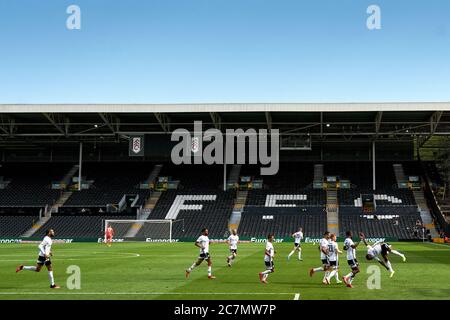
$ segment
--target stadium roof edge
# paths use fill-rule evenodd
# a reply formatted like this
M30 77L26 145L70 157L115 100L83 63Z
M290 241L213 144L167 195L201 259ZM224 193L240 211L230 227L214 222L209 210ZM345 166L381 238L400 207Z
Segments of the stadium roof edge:
M170 113L185 112L183 113L196 112L363 112L386 111L450 111L450 102L383 102L381 103L373 102L371 103L209 103L165 104L0 104L0 112L3 113L115 113Z

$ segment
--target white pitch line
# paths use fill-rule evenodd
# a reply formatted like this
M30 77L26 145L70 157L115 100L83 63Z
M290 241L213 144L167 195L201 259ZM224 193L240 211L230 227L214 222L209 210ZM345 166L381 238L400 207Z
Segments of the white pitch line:
M297 292L294 296L294 300L300 300L300 294L298 293Z
M435 245L442 246L446 247L450 249L450 245L442 243L426 242L423 244L430 244Z
M120 259L127 258L136 258L142 256L138 253L118 252L90 252L87 254L82 255L80 254L65 254L59 255L53 260L64 261L87 260L84 258L91 258L91 255L101 255L105 254L104 257L95 257L95 260L108 260L120 258ZM24 254L8 254L4 255L0 255L0 257L25 257L21 259L0 259L0 263L5 262L12 262L29 261L34 260L29 258L29 254L26 258ZM106 254L110 255L109 258Z
M76 292L74 289L74 292L12 292L0 292L0 295L292 295L292 293L266 293L268 292L261 293L229 292L197 292L193 293L181 292Z

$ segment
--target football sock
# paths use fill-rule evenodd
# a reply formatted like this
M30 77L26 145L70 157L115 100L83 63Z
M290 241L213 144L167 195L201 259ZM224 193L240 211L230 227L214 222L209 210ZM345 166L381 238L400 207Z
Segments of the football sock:
M392 253L397 255L403 258L404 256L404 255L396 250L391 250Z
M55 284L54 281L53 271L49 271L48 274L50 282L52 286Z
M263 271L262 274L264 275L268 274L272 272L272 270L265 270L267 271Z
M323 267L320 267L312 269L315 271L313 272L317 272L324 271Z
M387 269L389 270L388 266L386 265L388 264L386 264L377 257L374 257L375 261L376 260Z
M189 272L193 270L196 266L196 263L193 263L191 267L188 268L188 270Z
M289 253L288 258L289 258L295 253L295 249L293 250Z
M391 273L393 271L390 261L387 261L386 264L388 268L388 269Z
M337 270L335 272L335 278L337 282L340 281L339 276L339 274Z
M212 267L210 266L208 266L208 276L211 276L212 272Z
M302 252L301 248L299 248L298 259L301 259L301 252Z
M328 273L328 277L326 278L330 279L336 274L336 270L332 270L332 271Z
M23 270L36 271L36 266L25 266L24 265Z

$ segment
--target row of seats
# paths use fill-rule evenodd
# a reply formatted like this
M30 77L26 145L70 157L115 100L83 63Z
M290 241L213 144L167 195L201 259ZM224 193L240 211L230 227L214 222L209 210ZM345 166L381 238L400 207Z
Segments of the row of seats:
M105 206L112 203L118 203L125 193L144 195L139 199L139 204L143 204L148 193L138 188L138 184L146 179L156 163L143 162L93 163L89 162L83 165L83 175L88 180L94 181L90 189L74 192L64 206ZM73 164L14 164L6 163L0 169L0 175L11 181L10 185L4 190L0 190L0 206L43 206L54 203L60 195L60 191L51 189L51 181L60 181ZM273 176L259 176L259 166L246 165L242 166L241 175L249 175L258 177L263 179L265 188L274 192L287 192L292 194L310 187L313 179L314 162L296 163L282 162L278 173ZM173 180L181 180L180 190L202 191L221 188L223 176L223 167L218 165L208 166L184 165L178 166L170 164L164 164L159 176L170 176ZM349 178L357 186L359 191L364 192L365 188L369 189L371 181L371 172L367 168L368 163L362 162L344 163L324 162L325 174L339 175L344 178ZM377 179L378 185L385 186L391 195L391 186L396 184L391 162L379 162L377 166ZM404 164L405 170L419 170L415 164ZM24 196L16 197L17 193ZM407 169L412 165L414 169ZM361 166L360 170L354 167Z
M35 222L39 220L39 216L0 216L0 238L5 237L18 237L31 228Z
M287 215L310 214L322 214L326 213L326 208L323 206L298 207L268 207L250 206L246 206L244 209L243 214L250 215Z
M301 194L289 194L281 192L276 189L274 190L252 190L248 192L247 200L245 205L254 206L274 206L275 199L277 206L285 205L286 206L322 206L326 204L326 192L322 190L313 190L311 189L302 191Z
M83 166L83 175L89 181L94 181L89 189L84 189L80 191L74 191L63 206L72 207L80 206L84 207L93 206L105 206L108 204L118 204L125 194L146 194L145 190L139 190L139 183L145 180L151 171L154 165L153 163L110 163L106 164L88 163Z
M318 236L326 229L326 191L312 189L310 185L313 179L314 163L281 163L279 173L274 176L263 176L265 189L249 191L239 230L241 235L262 236L271 229L281 235L291 235L293 226L300 224L309 230L307 235ZM222 191L223 175L223 166L164 165L159 176L170 176L172 180L179 180L179 189L164 191L148 219L176 218L184 223L177 223L173 231L175 237L197 237L201 228L208 227L212 237L221 237L227 232L228 224L236 196L235 191ZM86 207L96 208L111 203L118 203L125 194L140 194L139 204L144 204L151 192L139 189L139 183L146 179L155 164L143 163L89 163L84 166L83 175L94 182L91 189L75 192L68 200L63 208ZM378 183L387 187L376 190L377 214L399 215L399 225L393 225L402 231L396 233L404 235L403 218L418 216L412 191L392 188L390 183L395 180L391 163L381 163L378 168L378 174L384 174L389 177L379 179ZM362 187L348 190L339 190L338 196L343 224L341 230L349 224L352 218L368 231L378 233L382 231L371 225L380 225L378 221L360 219L361 208L355 207L354 200L364 193L370 193L370 187L371 175L363 170L350 169L343 164L325 163L326 174L341 170L351 179L359 177ZM55 226L60 236L80 236L85 237L101 235L103 214L86 216L53 216L37 235L41 235L44 229ZM259 167L243 166L240 174L259 176ZM59 168L60 173L36 180L41 187L44 181L48 185L54 176L61 176L68 168ZM23 175L25 181L34 179L33 170ZM347 206L352 209L359 210L358 214L345 214ZM16 179L12 179L10 186L17 190L22 183L14 187L14 180L18 181L20 174L18 172ZM144 227L138 235L145 236L147 232ZM1 193L5 190L0 190L0 206L2 206ZM381 225L390 223L386 218ZM180 198L188 195L193 195L188 198ZM27 193L35 192L28 189ZM394 232L386 226L389 232Z
M403 200L393 196L389 196L385 194L383 195L374 194L374 199L376 203L381 204L384 202L388 203L388 205L391 204L395 205L396 204L402 204L403 202ZM362 207L363 205L362 199L361 197L354 199L354 206L357 207Z
M242 176L250 176L257 177L263 180L265 187L271 190L276 190L280 192L287 192L292 193L298 190L302 190L312 184L313 180L314 167L314 163L310 162L281 162L279 165L279 169L276 175L260 176L260 166L254 165L243 165L240 174Z
M357 215L347 215L340 213L339 216L340 236L345 236L345 231L350 230L354 232L363 231L367 237L375 238L382 237L380 238L392 237L402 239L415 239L414 232L416 221L421 217L417 215L401 215L397 218L391 219L368 219L365 217Z
M385 205L389 206L404 205L416 205L413 193L407 189L393 189L389 190L383 189L379 189L374 191L365 189L364 190L356 189L340 189L338 192L338 201L340 205L347 206L351 205L354 206L362 206L362 202L361 197L362 194L373 194L377 205Z
M301 227L304 229L304 235L311 237L319 237L327 228L326 214L292 214L286 215L274 214L272 219L263 219L263 215L248 215L243 213L239 227L239 232L241 236L256 237L265 237L270 233L274 233L276 238L289 237Z
M60 196L60 190L53 190L51 187L52 182L60 180L69 169L71 165L67 164L25 163L20 164L10 163L5 163L0 166L0 174L5 180L10 182L5 189L0 189L0 207L44 207L49 204L53 204Z
M386 206L384 207L377 207L374 214L385 215L418 215L419 213L417 206L389 206L391 207ZM339 209L339 214L350 215L358 215L363 213L363 209L359 207L349 206L341 206Z
M104 232L105 220L116 219L136 219L136 216L56 216L51 218L36 232L34 236L39 237L45 236L45 231L50 228L54 229L58 238L88 237L104 237ZM122 228L129 229L130 225L123 225ZM114 229L122 227L115 224ZM120 233L120 230L115 231Z

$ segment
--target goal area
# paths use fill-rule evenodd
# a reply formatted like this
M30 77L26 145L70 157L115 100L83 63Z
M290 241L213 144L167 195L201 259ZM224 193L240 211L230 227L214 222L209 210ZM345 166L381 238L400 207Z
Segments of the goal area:
M128 220L118 219L116 220L113 219L109 220L104 220L103 231L105 233L108 226L112 227L114 231L113 239L123 239L123 241L142 241L153 242L151 241L160 242L172 242L174 238L174 234L181 235L184 231L184 220L168 220L164 219L150 220Z

